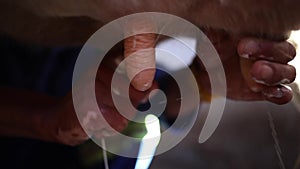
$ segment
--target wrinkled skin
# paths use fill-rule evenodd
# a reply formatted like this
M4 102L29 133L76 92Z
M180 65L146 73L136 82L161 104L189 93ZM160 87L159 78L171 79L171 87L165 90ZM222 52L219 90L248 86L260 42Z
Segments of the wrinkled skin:
M214 40L221 37L222 40L214 44L221 57L222 62L223 62L227 80L227 94L229 98L236 100L268 100L277 104L283 104L291 100L292 94L290 90L283 90L283 96L279 98L267 97L267 94L272 93L278 88L284 88L278 83L284 75L292 75L286 77L292 82L295 77L295 69L286 63L295 56L295 50L287 41L279 42L273 42L259 39L235 37L222 31L217 31L212 30L206 32L210 39ZM110 90L107 89L110 88L110 79L112 75L114 66L108 67L103 64L100 69L96 83L96 91L98 104L107 121L118 131L124 130L128 121L120 115L115 108L111 98ZM239 53L247 53L247 50L253 50L253 48L246 48L247 44L252 43L253 41L261 46L260 50L253 53L249 57L255 61L251 69L251 73L253 77L260 77L263 71L257 71L261 64L267 64L274 68L275 75L266 79L266 84L262 90L258 92L255 92L251 90L241 73L241 69L239 60L240 58ZM79 137L71 137L67 142L61 138L69 138L61 135L58 140L66 144L77 144L87 139L85 132L75 128L81 128L74 114L73 106L70 97L66 97L70 100L65 102L63 107L59 107L60 111L56 114L64 117L58 117L52 116L52 120L59 119L66 119L66 113L71 116L67 118L69 123L59 122L54 126L61 126L62 130L69 131L66 133L74 133L74 131L79 131L75 135ZM179 103L175 98L180 97L172 90L167 92L167 96L171 104L168 104L167 111L170 118L176 118L176 113L178 110ZM89 132L94 134L93 136L100 138L104 136L113 135L113 133L108 126L103 126L96 120L89 124L96 128ZM194 63L197 67L195 75L200 86L205 87L209 91L208 81L206 73L197 60ZM136 106L143 100L147 99L148 93L158 86L154 85L147 93L140 92L131 88L130 92L133 105ZM122 50L120 46L117 46L109 55L106 59L106 64L115 65L113 58L122 58ZM268 57L273 57L274 59L268 62L268 59L260 60L261 53ZM121 90L120 93L125 93L126 88L122 88L122 83L120 83ZM135 114L135 112L128 112L132 118ZM170 83L170 89L172 89L175 84ZM83 104L88 102L89 98L85 99ZM126 105L123 106L126 110ZM102 131L106 132L104 135Z
M249 101L257 101L266 100L276 104L284 104L288 102L292 99L292 91L284 85L293 82L296 76L296 71L294 67L287 64L290 61L295 57L296 53L294 46L286 41L271 41L263 39L244 37L240 35L227 33L223 30L207 29L202 29L212 42L218 53L222 62L225 72L227 87L227 97L232 100ZM201 101L209 101L219 96L210 96L210 89L209 77L203 64L197 57L190 67L196 78L200 91ZM170 86L167 90L168 95L167 96L171 106L167 106L167 110L168 116L172 119L176 119L180 106L180 102L174 98L180 97L178 90L174 84L170 83ZM243 63L240 62L241 59L245 59L249 64L246 69L249 73L250 77L245 77L241 69L245 69ZM273 73L273 75L265 77L263 76L265 72L269 72L264 67L265 64L271 66ZM259 90L253 89L253 84L255 88L258 84L261 88ZM259 83L255 82L253 78L260 79ZM278 94L278 88L281 92L280 97L276 97ZM242 56L248 54L248 58L244 58ZM281 81L284 79L288 79L288 81Z
M292 97L292 93L289 89L281 85L293 82L296 76L296 71L294 67L287 64L290 61L295 57L296 53L295 49L288 41L278 41L278 42L261 39L243 37L239 35L231 34L225 32L221 30L207 30L206 33L213 43L219 54L225 71L227 83L227 97L236 100L266 100L278 104L283 104L289 102ZM210 86L208 76L204 68L199 60L193 65L196 67L195 76L198 76L198 83L207 90L210 91ZM239 61L242 59L246 59L250 64L246 71L249 71L250 77L246 77L242 74L243 64ZM256 85L261 85L260 89L255 88L252 82L256 83ZM269 68L271 68L271 75L269 72ZM280 92L276 89L280 89L281 94L277 92ZM256 78L256 81L252 80ZM249 58L244 58L246 56Z
M82 109L81 124L79 123L78 118L75 112L71 93L61 100L59 104L49 110L48 114L42 118L41 127L41 132L48 131L45 135L50 135L51 139L57 142L69 145L77 145L89 139L87 132L90 137L101 138L113 135L117 132L121 132L127 125L129 120L120 114L113 103L111 91L111 82L113 74L117 65L114 59L119 57L120 45L118 45L108 53L102 63L99 67L95 83L95 90L98 106L103 116L108 123L108 126L100 122L104 120L96 113L96 108L91 105L91 100L90 96L87 96L86 92L81 92L79 97L82 101L78 106L81 111ZM132 87L129 87L129 95L133 106L136 107L143 101L147 101L149 93L153 90L157 88L157 84L154 83L147 92L141 92L136 90ZM126 82L128 80L125 73L118 80L118 87L119 93L123 94L127 93ZM127 104L122 106L123 111L127 113L125 117L134 117L136 112L132 112L127 109ZM86 86L82 86L79 90L84 91ZM124 99L122 95L118 97ZM88 119L86 123L84 119ZM83 129L81 125L83 125L85 132Z
M0 2L3 9L0 13L1 32L25 42L49 45L82 45L92 33L108 22L125 15L138 12L151 11L166 12L180 16L201 27L208 28L213 28L213 32L206 32L212 41L221 56L224 66L228 84L228 98L243 100L262 100L266 99L272 102L280 104L285 103L291 99L291 91L285 90L282 98L273 98L265 97L264 93L270 93L279 86L278 81L287 78L291 83L295 77L295 69L285 64L295 56L292 47L277 48L279 46L290 46L285 42L270 42L266 40L259 40L268 45L261 50L250 53L244 46L250 42L248 36L256 38L266 38L272 40L285 40L289 31L293 29L300 28L299 23L300 10L298 8L300 2L296 0L288 0L275 3L270 0L255 1L249 0L225 0L221 1L213 0L191 0L182 2L178 0L172 1L163 0L151 1L140 1L76 0L53 0L49 1L32 0ZM42 118L41 127L41 134L50 128L51 136L58 142L70 145L76 145L88 138L79 124L74 111L72 100L70 94L56 106L50 110L47 117ZM96 89L98 105L114 128L120 131L125 127L127 122L116 111L112 104L109 87L110 82L109 78L113 70L111 66L113 62L108 61L102 69L104 76L96 81ZM274 76L264 77L266 84L262 91L254 92L249 87L241 73L239 55L244 55L246 51L255 62L250 68L251 75L257 79L262 78L262 72L263 64L271 64L275 71ZM208 81L205 71L200 66L196 64L195 74L199 83ZM132 90L133 105L137 105L147 94ZM103 131L108 127L99 125L97 129L90 131L96 137L106 136ZM274 58L274 60L267 59L259 60L260 54ZM220 33L217 29L221 29L228 33ZM200 84L209 90L209 86L205 84ZM216 40L216 36L221 36L221 41ZM88 104L89 98L86 98L84 104ZM112 58L123 54L113 54ZM128 113L134 115L134 111Z
M5 24L2 31L25 40L53 44L61 43L64 44L73 44L82 43L99 27L113 20L126 15L139 12L147 12L152 11L170 13L184 18L196 25L201 27L225 30L227 32L244 36L251 36L273 40L285 40L291 30L300 28L300 11L297 7L299 6L300 2L296 0L287 0L274 3L270 0L255 1L249 0L188 0L183 2L178 0L172 1L165 0L149 1L136 1L128 0L124 1L92 0L66 0L62 1L56 0L49 1L29 0L25 0L21 2L15 0L8 2L2 2L5 10L1 16L0 21ZM151 67L155 66L154 61L155 56L153 51L149 51L148 53L128 61L127 72L129 77L133 78L132 84L137 90L144 91L150 87L155 74L154 70L141 71L136 77L131 76L143 67ZM26 30L37 30L32 32L42 32L40 35L33 35L29 33L25 34L15 29L16 25ZM155 37L148 41L144 41L145 45L139 45L142 50L145 47L153 46ZM124 32L133 30L137 27L124 26ZM125 46L126 51L136 51L139 49L129 49ZM18 16L15 20L11 15ZM11 13L8 17L6 13ZM81 18L84 16L89 18ZM18 22L14 22L17 18ZM143 40L143 37L138 38ZM46 36L43 32L47 33ZM18 18L20 14L21 18Z

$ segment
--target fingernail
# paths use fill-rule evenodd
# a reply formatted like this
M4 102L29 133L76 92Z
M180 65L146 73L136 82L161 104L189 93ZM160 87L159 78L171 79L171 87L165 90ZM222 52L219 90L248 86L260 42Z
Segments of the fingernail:
M252 78L256 83L260 84L267 85L265 81L256 79L257 78L253 77Z
M250 55L254 54L255 53L259 50L259 48L258 44L254 41L249 41L244 47L244 53Z
M292 88L290 86L286 85L281 85L285 87L282 88L282 91L287 92L292 92Z
M144 91L148 90L151 86L151 83L147 82L143 84L139 89L140 91Z
M249 59L249 54L241 54L240 57L244 58Z
M148 82L144 84L145 89L146 88L149 88L150 87L150 83Z

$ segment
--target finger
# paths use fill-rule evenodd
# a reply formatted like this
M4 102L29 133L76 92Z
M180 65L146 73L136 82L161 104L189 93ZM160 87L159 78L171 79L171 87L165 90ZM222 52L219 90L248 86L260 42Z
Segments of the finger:
M129 86L129 87L125 85L122 84L124 81L123 82L119 80L117 84L120 84L117 86L112 86L111 90L114 97L118 97L120 99L128 99L128 93L129 93L129 97L131 102L134 107L137 107L139 104L144 103L149 99L151 93L151 96L155 94L153 90L156 89L158 89L158 84L157 82L153 82L150 88L146 91L139 91L134 88L135 87ZM126 101L123 102L127 103ZM128 90L129 88L129 91ZM105 99L104 100L105 102Z
M155 36L150 34L146 34L148 35L137 35L133 37L127 38L125 41L125 57L127 58L126 63L126 69L129 79L132 79L131 83L135 89L142 91L144 91L150 88L155 74L155 53L154 46Z
M281 86L271 87L265 88L262 92L266 100L267 100L276 104L285 104L289 102L292 98L293 96L292 91L288 86L284 86L280 85Z
M131 100L134 107L138 106L138 104L146 102L148 100L150 93L154 94L153 91L154 89L158 89L158 85L157 82L153 82L148 90L144 91L140 91L135 89L132 85L128 86L128 79L126 76L126 74L120 73L122 74L118 73L115 76L115 84L118 84L116 85L112 85L109 83L105 82L104 86L109 89L111 89L112 94L116 97L120 97L127 98L127 96L129 92L129 97ZM105 78L108 75L106 74L102 76Z
M293 66L285 64L276 63L262 60L259 60L254 63L250 71L252 77L255 82L261 84L269 86L276 86L280 84L288 84L294 81L296 76L296 70Z
M129 89L129 91L130 97L134 106L138 106L141 103L145 103L148 99L149 101L150 93L152 97L154 93L153 92L154 89L158 89L159 87L158 88L158 84L157 82L153 82L153 83L149 89L145 92L138 91L132 88Z
M262 59L280 63L286 63L292 60L296 55L296 51L294 46L288 42L286 41L281 42L271 41L261 39L251 38L246 38L242 40L241 40L238 45L238 54L242 57L248 58L253 60Z
M127 38L124 42L124 55L126 59L126 69L129 79L132 79L131 83L134 88L141 91L144 91L150 88L155 74L155 51L154 46L155 48L156 35L151 33L144 34L138 34ZM148 23L142 22L135 22L129 25L131 26L126 27L126 31L132 31L133 34L138 33L143 31L150 32L154 32L154 26Z
M241 56L240 61L241 71L246 84L247 84L248 87L254 92L258 92L262 91L262 90L264 87L265 86L261 84L256 82L255 80L254 82L253 76L250 71L253 66L254 62L254 61L249 59L243 58Z

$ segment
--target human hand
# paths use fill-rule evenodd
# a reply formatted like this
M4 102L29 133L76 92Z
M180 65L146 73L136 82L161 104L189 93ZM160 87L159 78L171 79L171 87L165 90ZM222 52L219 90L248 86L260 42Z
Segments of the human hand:
M1 20L5 25L2 31L22 37L24 39L36 39L44 43L49 40L57 42L64 41L68 44L72 44L85 41L97 28L117 18L134 13L151 11L169 13L183 18L199 26L211 27L217 29L224 29L229 32L242 33L253 35L264 35L268 37L279 38L286 37L286 33L293 29L299 28L299 10L295 7L300 2L293 0L288 2L274 3L270 0L265 0L259 5L252 1L233 1L229 0L223 1L190 0L182 2L178 0L172 1L146 1L138 2L134 1L80 0L53 0L49 1L31 0L17 1L13 0L8 3L3 1L1 5L4 9ZM136 72L145 67L155 67L154 50L149 50L143 54L133 53L140 49L154 48L156 36L140 35L125 40L125 58L133 54L133 59L128 59L127 70L128 76L133 79L132 84L137 90L144 91L150 88L155 73L154 69L147 69L134 76ZM136 31L138 29L155 29L155 25L149 26L152 23L142 24L129 22L129 24L124 26L124 32ZM39 32L38 36L27 33L35 29L34 33ZM131 47L137 42L143 42L135 48ZM25 9L25 11L21 11L18 7ZM30 12L29 17L23 17ZM20 27L24 29L26 33L19 29ZM277 10L280 6L280 12ZM18 29L13 28L18 26Z
M72 32L76 32L64 39L68 40L71 36L72 42L77 41L72 38L78 35L82 41L83 37L96 30L94 25L100 26L120 17L134 13L151 11L168 13L173 14L186 19L194 24L201 26L211 27L215 29L224 29L229 32L242 33L253 35L264 35L268 37L279 38L285 37L287 32L293 29L299 28L299 19L295 16L299 16L299 10L294 8L300 2L293 0L288 2L274 3L270 0L264 0L259 5L252 1L233 1L229 0L223 1L208 1L190 0L182 2L178 0L172 1L144 1L140 2L132 1L82 0L53 0L49 1L31 0L26 0L22 1L13 1L9 4L15 4L22 7L40 17L45 18L61 18L57 22L64 18L88 17L96 21L97 24L82 21L80 22L71 21L71 29L63 29L68 36ZM154 70L146 70L133 77L134 72L145 66L155 67L154 60L154 50L149 50L146 55L144 52L142 56L138 54L134 54L134 59L128 61L127 71L130 78L133 78L132 85L137 89L143 91L147 90L151 85L154 75ZM147 36L151 38L144 42L145 36L136 36L144 43L133 49L131 49L133 43L132 38L127 41L129 45L125 45L125 58L139 49L151 48L155 46L155 36ZM134 31L139 28L144 29L139 23L130 23L123 28L124 32L129 31ZM61 27L65 28L69 25L60 23L58 26L59 30L54 32L57 33L61 32ZM81 29L79 34L73 29ZM93 29L86 34L85 29ZM48 26L55 23L53 20ZM155 27L155 24L149 27ZM35 27L38 25L34 22ZM88 26L82 27L83 24ZM52 34L51 38L55 37ZM139 40L134 41L139 43ZM280 13L278 10L280 6Z
M210 30L206 30L206 33L214 45L220 56L225 72L227 83L227 97L236 100L266 100L278 104L283 104L289 102L292 97L292 91L284 85L293 82L296 75L296 71L294 67L287 64L295 57L295 49L291 44L286 41L277 42L263 39L253 38L246 38L239 35L231 35L223 31ZM205 91L210 91L210 87L208 75L201 66L198 66L194 72L198 78L198 82Z
M240 58L241 68L242 72L246 83L251 90L256 93L262 93L264 98L270 101L278 104L282 104L287 102L292 99L292 93L291 89L284 85L292 83L295 79L296 75L296 68L288 64L296 55L296 51L293 45L286 41L277 42L273 42L268 40L257 39L253 38L245 38L239 42L238 47L238 54L242 57Z
M116 132L120 132L126 128L129 119L134 117L136 112L132 112L129 106L125 104L126 102L121 100L127 98L122 96L129 92L130 97L132 105L136 107L142 102L146 101L151 90L146 92L136 91L133 87L129 87L129 91L127 86L128 80L125 72L118 76L118 89L112 89L111 83L113 74L117 65L115 62L122 55L118 55L120 51L118 44L117 50L113 49L108 53L99 67L95 83L95 90L97 103L104 119L97 113L97 108L92 106L92 98L85 92L88 85L79 87L79 97L81 101L78 106L83 111L76 114L74 108L74 104L71 93L64 98L42 118L41 124L40 124L42 132L39 133L45 133L46 137L51 137L50 140L68 145L77 145L85 141L90 137L94 137L98 139L116 134ZM112 99L112 94L119 98L123 111L127 113L126 115L122 114L122 115L118 112ZM157 88L155 82L150 89ZM108 124L102 122L105 120ZM80 118L80 123L77 119Z

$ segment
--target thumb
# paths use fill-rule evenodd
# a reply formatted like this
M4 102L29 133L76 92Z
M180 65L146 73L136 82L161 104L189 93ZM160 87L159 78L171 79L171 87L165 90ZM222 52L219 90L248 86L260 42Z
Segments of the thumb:
M124 54L126 61L126 69L129 79L132 79L131 83L134 88L140 91L145 91L149 89L152 85L155 73L155 49L156 35L152 33L137 34L139 33L148 32L154 32L155 26L149 22L143 21L137 21L129 23L125 30L137 35L132 36L125 39L124 44Z

